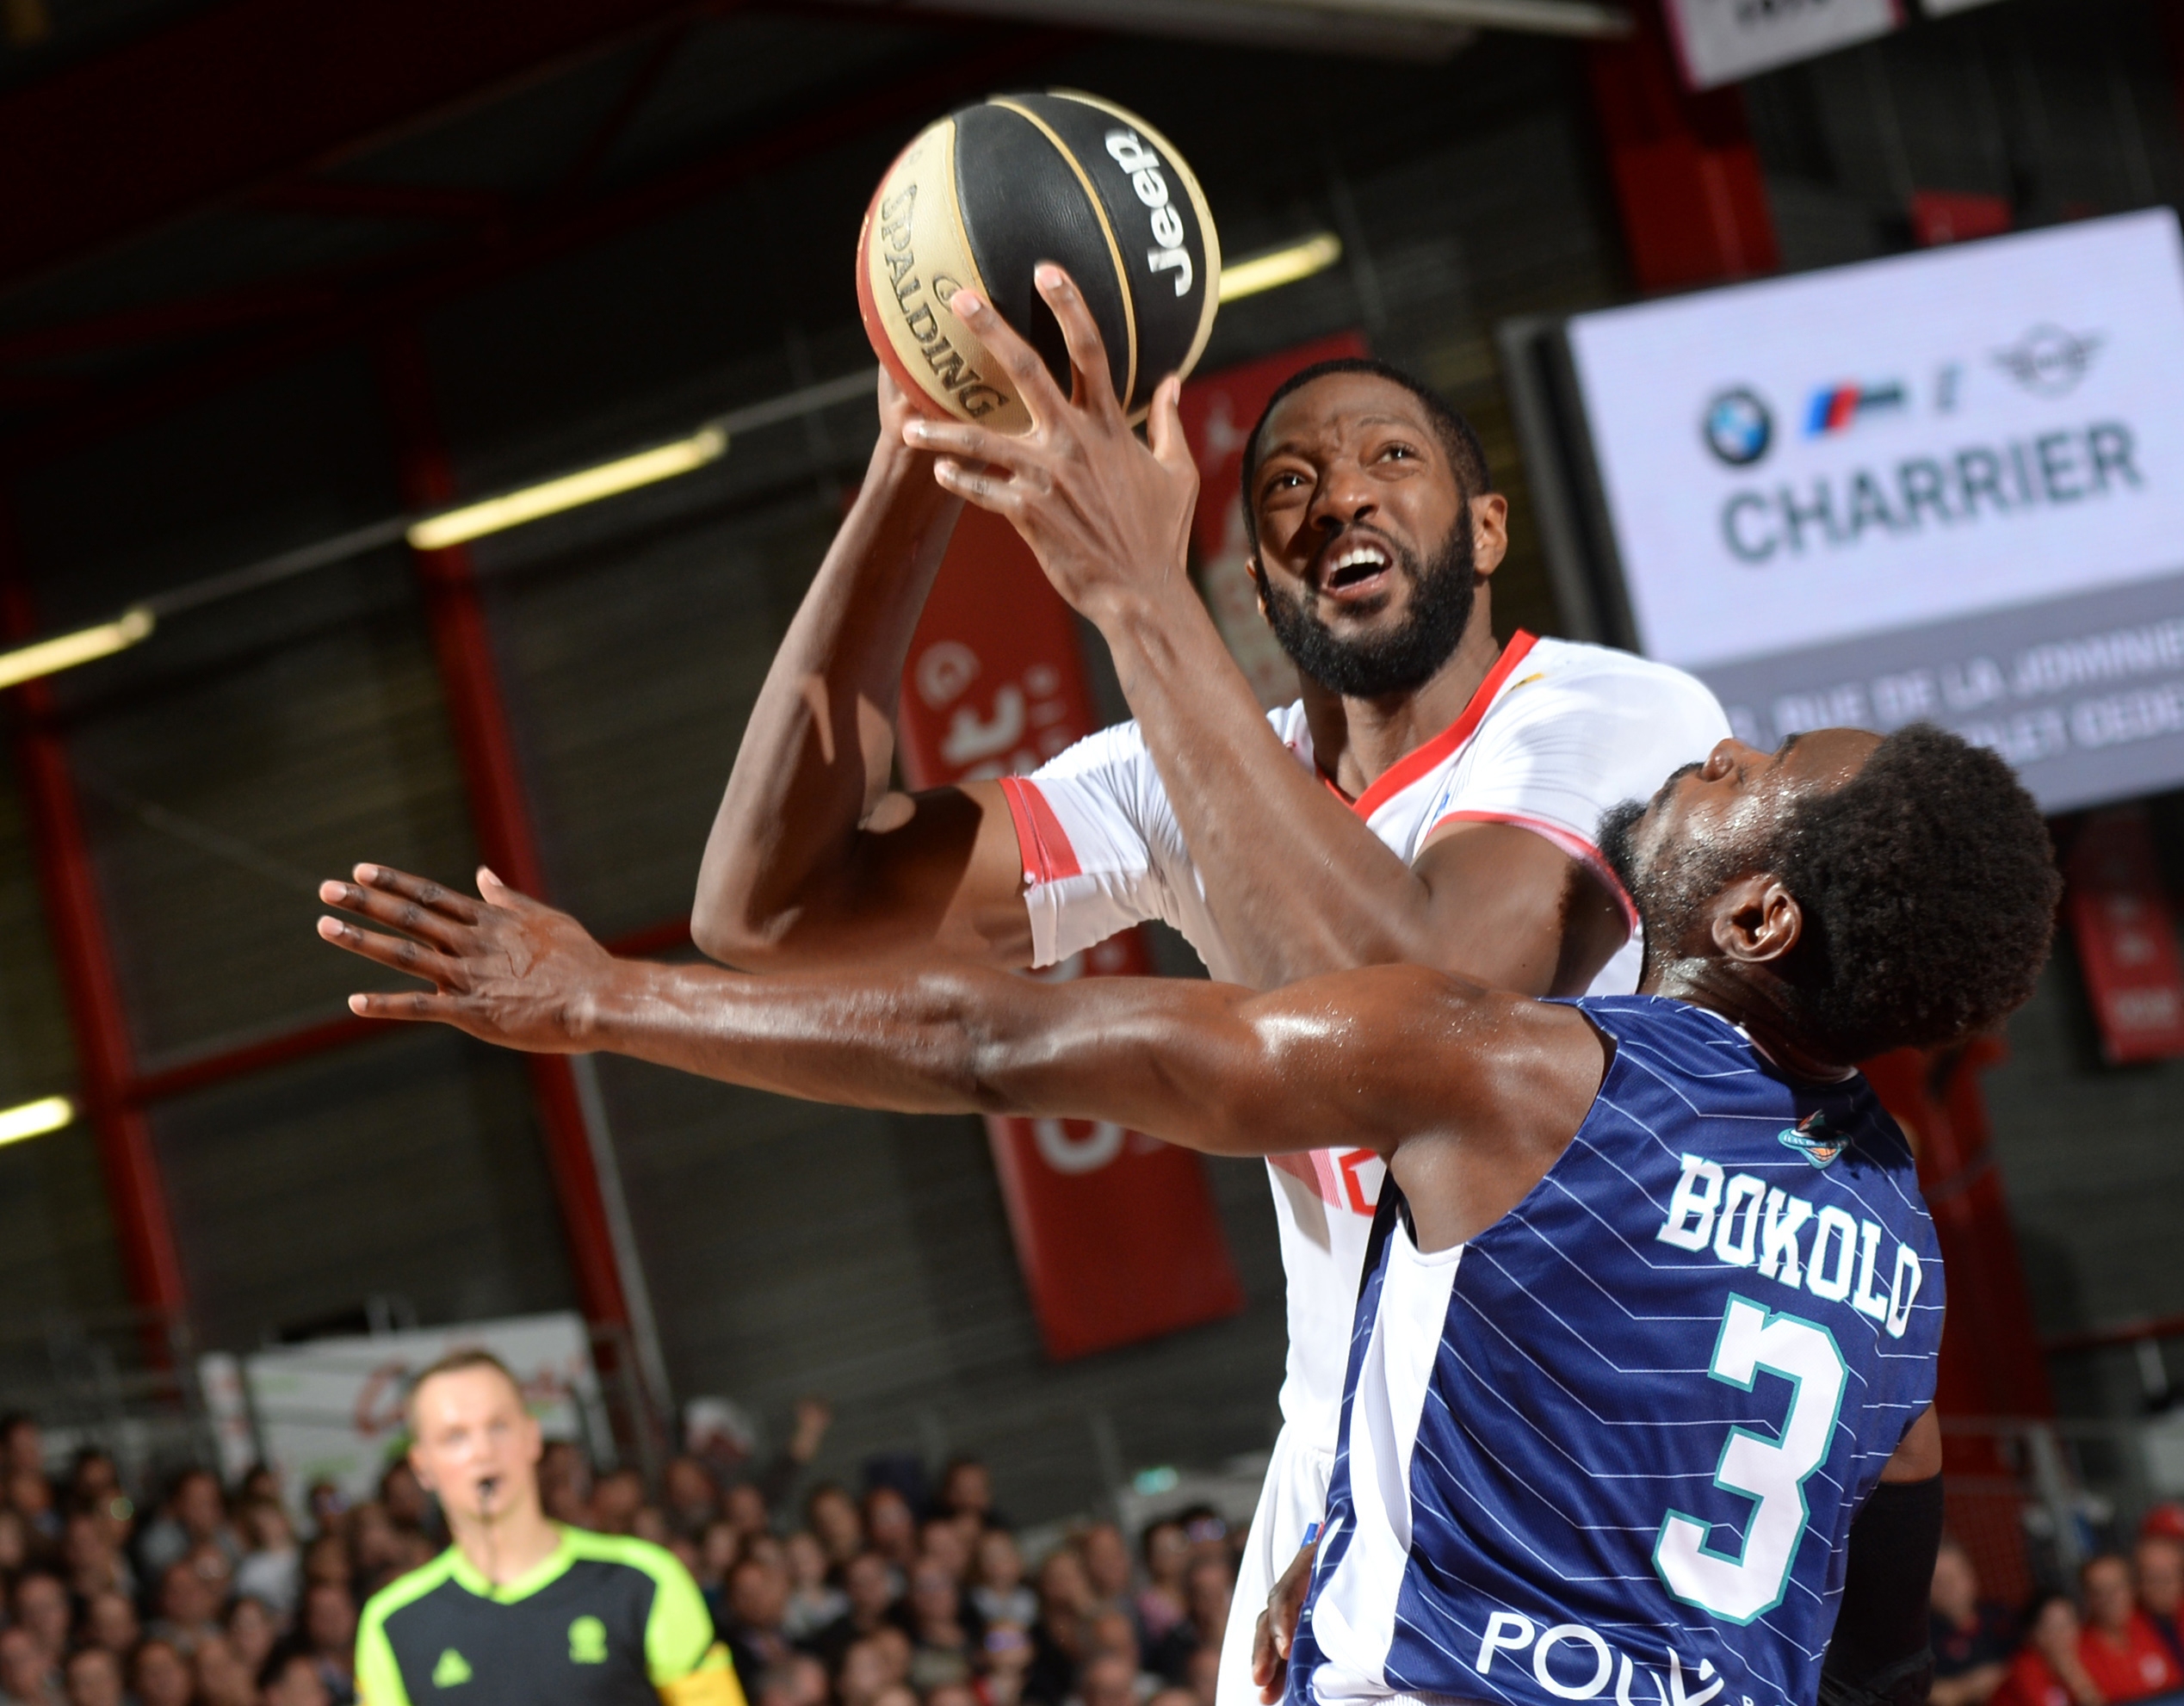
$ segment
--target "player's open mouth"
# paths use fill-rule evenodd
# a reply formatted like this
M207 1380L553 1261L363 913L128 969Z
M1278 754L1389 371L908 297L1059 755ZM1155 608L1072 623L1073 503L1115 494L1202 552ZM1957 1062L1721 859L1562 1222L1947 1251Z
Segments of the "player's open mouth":
M1335 549L1321 568L1318 579L1321 593L1345 603L1378 594L1392 566L1392 553L1383 545L1361 541Z

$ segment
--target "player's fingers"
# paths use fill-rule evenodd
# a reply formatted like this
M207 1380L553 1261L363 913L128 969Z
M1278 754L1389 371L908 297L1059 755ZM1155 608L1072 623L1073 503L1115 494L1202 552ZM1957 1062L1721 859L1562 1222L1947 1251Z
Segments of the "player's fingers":
M426 992L401 992L352 994L347 1002L351 1011L360 1017L384 1020L455 1022L456 1005L453 998Z
M461 987L466 977L460 962L408 938L390 936L362 929L339 918L323 917L318 921L318 932L323 939L357 955L408 974L424 978L442 990Z
M399 895L463 924L475 923L480 916L477 902L433 881L383 865L361 863L354 867L351 875L357 884L388 894Z
M481 898L491 906L517 912L545 910L545 903L508 884L489 868L481 864L476 870L476 879Z
M1030 446L1028 438L999 434L968 423L935 420L920 416L904 423L903 441L912 448L937 453L968 462L981 462L1012 468L1021 461Z
M444 913L406 896L338 881L326 881L319 886L319 897L322 902L424 940L441 949L457 949L470 932L470 927L458 923Z
M1074 401L1104 422L1121 422L1123 413L1115 393L1104 343L1086 302L1066 270L1051 263L1043 263L1035 269L1034 283L1060 323L1074 372Z
M1043 425L1061 417L1068 405L1037 353L975 292L959 288L947 304L951 311L968 325L1013 380L1035 425Z
M993 513L1012 518L1021 512L1024 494L1015 481L966 466L950 458L943 458L935 464L935 480L945 489Z
M1148 444L1157 460L1176 472L1188 467L1195 473L1196 463L1185 433L1179 413L1180 378L1172 373L1162 379L1154 393L1148 419Z

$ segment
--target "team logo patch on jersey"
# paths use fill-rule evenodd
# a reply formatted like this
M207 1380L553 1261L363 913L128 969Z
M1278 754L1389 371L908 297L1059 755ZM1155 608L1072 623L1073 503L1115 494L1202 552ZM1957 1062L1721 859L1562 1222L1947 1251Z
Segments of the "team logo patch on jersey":
M1799 1152L1815 1168L1825 1168L1834 1162L1847 1146L1843 1140L1824 1134L1826 1122L1823 1115L1816 1111L1801 1121L1796 1128L1784 1129L1779 1134L1779 1141L1785 1147Z
M608 1659L607 1632L603 1623L595 1616L583 1616L575 1619L569 1627L569 1659L578 1664L603 1664Z
M443 1651L432 1671L431 1680L436 1689L449 1689L466 1684L473 1678L472 1669L459 1651L451 1647Z

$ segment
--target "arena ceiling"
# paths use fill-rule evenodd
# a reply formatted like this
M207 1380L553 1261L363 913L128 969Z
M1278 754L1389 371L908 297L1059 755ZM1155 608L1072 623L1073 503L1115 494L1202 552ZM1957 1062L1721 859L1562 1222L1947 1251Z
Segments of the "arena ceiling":
M987 15L913 11L888 0L810 4L706 0L0 0L0 155L11 167L0 179L0 452L19 466L96 440L127 423L708 197L795 156L882 127L902 128L952 102L1029 78L1097 24L1290 40L1304 48L1451 53L1472 33L1466 18L1578 34L1616 30L1618 9L1586 0L952 0Z

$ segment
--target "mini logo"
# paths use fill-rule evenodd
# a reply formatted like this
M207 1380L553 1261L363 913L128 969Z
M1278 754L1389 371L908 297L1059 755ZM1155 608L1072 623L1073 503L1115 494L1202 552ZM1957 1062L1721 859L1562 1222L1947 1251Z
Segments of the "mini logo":
M1994 359L2026 390L2045 397L2060 397L2070 393L2085 379L2104 340L2100 333L2075 334L2049 324L2033 328L2015 347L1996 352Z
M1795 1128L1786 1128L1779 1133L1779 1140L1783 1145L1801 1153L1815 1168L1825 1168L1833 1163L1847 1146L1841 1140L1822 1134L1826 1124L1824 1116L1816 1111L1804 1118Z
M1747 467L1762 460L1770 447L1773 435L1773 415L1765 402L1749 388L1735 387L1719 393L1709 403L1703 422L1704 437L1711 451L1721 461L1732 467Z
M607 1631L603 1622L595 1616L582 1616L574 1620L569 1627L569 1658L572 1663L590 1665L604 1663L608 1657Z
M1908 396L1902 383L1892 381L1873 386L1847 384L1825 387L1814 393L1808 408L1804 431L1809 438L1841 434L1857 422L1878 414L1897 411L1908 407Z
M443 1651L432 1671L431 1680L436 1689L449 1689L468 1683L473 1678L472 1669L459 1651L451 1647Z

